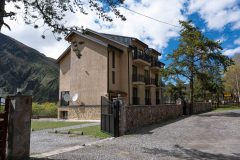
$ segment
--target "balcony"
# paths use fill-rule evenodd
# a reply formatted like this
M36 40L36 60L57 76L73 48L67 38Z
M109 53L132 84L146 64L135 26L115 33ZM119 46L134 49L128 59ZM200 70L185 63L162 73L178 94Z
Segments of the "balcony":
M145 105L151 105L151 98L145 98Z
M156 72L159 72L161 68L165 67L164 66L164 64L159 61L153 61L151 64L151 69Z
M145 76L145 84L149 86L155 86L156 84L156 80L153 78L146 78Z
M148 55L144 53L141 53L137 51L135 51L133 55L133 63L139 65L147 66L151 66L151 62L150 64L151 60L151 56Z
M133 75L132 76L132 80L133 84L145 84L145 80L144 82L145 78L144 80L144 75L139 74L135 74Z
M132 97L133 99L131 100L133 100L132 104L135 105L139 105L139 97Z

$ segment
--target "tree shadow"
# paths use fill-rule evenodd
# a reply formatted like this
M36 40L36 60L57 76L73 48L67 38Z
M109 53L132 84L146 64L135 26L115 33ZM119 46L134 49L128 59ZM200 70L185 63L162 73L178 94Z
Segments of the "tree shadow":
M158 123L152 124L148 124L139 128L131 129L131 131L129 131L124 135L138 134L142 134L140 135L147 134L151 134L155 133L152 131L156 128L162 127L168 125L182 120L191 117L189 116L182 116L180 117L175 119L171 119L163 121Z
M47 158L37 158L31 157L27 160L68 160L66 159L54 159L46 157Z
M210 113L198 115L196 116L205 117L220 116L227 117L240 117L240 113L234 112L212 112Z
M239 153L234 153L234 155L218 154L209 153L201 151L194 149L187 149L181 146L177 145L175 145L173 150L169 150L156 148L150 148L142 147L143 151L144 149L143 153L145 153L153 155L158 155L162 157L173 157L188 160L240 160L240 156Z

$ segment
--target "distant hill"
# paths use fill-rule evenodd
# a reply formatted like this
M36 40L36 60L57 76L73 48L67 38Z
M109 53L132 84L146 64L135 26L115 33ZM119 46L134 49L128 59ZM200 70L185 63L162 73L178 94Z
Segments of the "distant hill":
M52 102L56 102L58 99L58 76L59 78L58 69L58 65L54 62L55 60L47 57L36 50L31 48L12 38L0 33L0 88L6 93L12 94L16 93L16 88L22 88L24 93L31 93L32 91L33 97L33 101L39 102L43 102L47 101Z

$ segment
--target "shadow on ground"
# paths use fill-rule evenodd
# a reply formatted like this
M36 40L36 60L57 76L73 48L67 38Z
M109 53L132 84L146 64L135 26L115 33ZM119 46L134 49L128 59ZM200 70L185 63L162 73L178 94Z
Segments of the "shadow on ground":
M68 160L66 159L58 159L44 158L36 158L32 157L28 160Z
M153 134L153 130L156 128L162 127L168 125L182 120L186 118L188 118L191 116L184 116L180 117L176 119L168 120L160 122L157 124L152 124L144 126L140 128L133 129L131 132L127 132L127 135L136 134L142 134L140 135L147 134Z
M232 112L213 112L211 113L198 115L198 116L203 117L209 117L216 116L231 117L240 117L240 113Z
M147 148L143 147L142 149L144 150L143 153L145 153L153 155L158 155L161 157L173 157L188 160L240 160L240 153L234 153L234 157L233 155L217 154L209 153L201 151L194 149L187 149L181 146L177 145L175 145L173 150L169 150L154 148Z

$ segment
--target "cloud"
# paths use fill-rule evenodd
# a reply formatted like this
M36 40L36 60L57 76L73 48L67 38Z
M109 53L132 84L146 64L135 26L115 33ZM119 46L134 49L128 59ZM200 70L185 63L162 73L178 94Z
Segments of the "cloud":
M240 38L239 38L235 40L234 39L234 44L239 45L240 45Z
M194 13L198 13L201 17L207 24L208 28L216 30L221 30L227 24L231 23L232 25L232 29L240 29L240 22L239 24L240 18L240 8L238 4L238 0L210 0L212 1L206 0L191 0L189 3L188 9L188 13L190 14Z
M240 54L240 46L232 49L228 49L224 50L223 54L227 56L232 56L236 54Z
M150 19L129 11L119 6L119 9L123 15L125 15L127 19L126 21L122 21L118 18L114 18L113 22L106 22L101 19L99 19L95 12L91 12L89 8L85 8L89 15L84 15L80 13L73 15L68 14L67 21L68 19L67 25L74 25L83 26L100 32L134 37L138 38L142 40L150 46L160 51L167 47L170 39L178 37L180 28L175 27L158 22ZM56 58L62 53L69 44L63 40L61 42L57 42L52 35L50 31L46 33L46 40L41 39L41 35L45 29L43 28L37 29L37 30L30 26L25 25L21 19L17 22L8 20L8 22L12 27L12 31L8 31L7 29L3 29L3 33L8 35L38 50L46 55L51 57ZM163 1L155 0L151 1L147 0L135 1L137 0L126 0L124 4L131 9L135 11L143 14L172 24L177 25L179 20L187 20L186 16L182 12L185 8L185 0L167 0L169 1L161 0ZM109 13L114 17L113 13Z
M225 42L227 39L227 37L226 36L222 36L219 38L215 40L218 41L221 43Z

